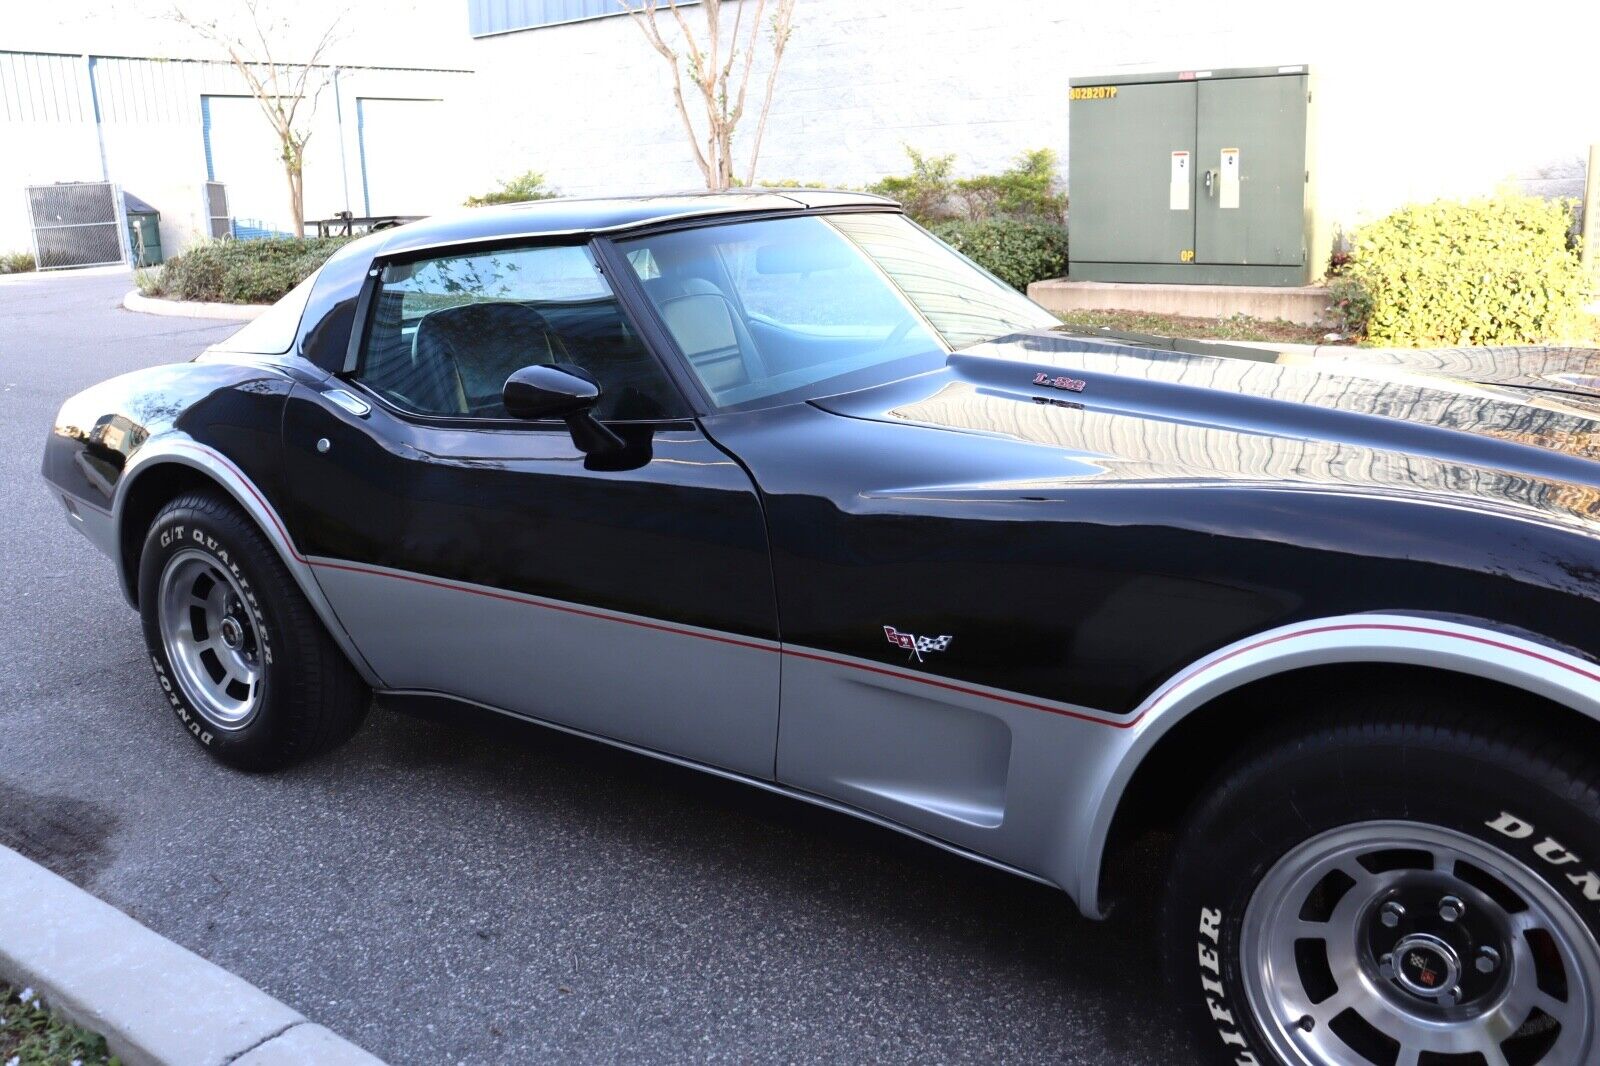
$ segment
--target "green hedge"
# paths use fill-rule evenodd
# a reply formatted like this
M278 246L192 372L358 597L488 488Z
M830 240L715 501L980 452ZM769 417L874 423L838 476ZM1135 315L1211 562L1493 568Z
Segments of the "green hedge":
M179 300L240 303L273 303L316 270L339 247L350 239L345 237L213 241L199 244L165 262L156 276L150 294Z
M1353 234L1351 257L1336 285L1347 327L1365 332L1368 343L1398 346L1438 346L1537 343L1572 339L1583 335L1586 282L1570 237L1572 218L1570 202L1510 194L1465 202L1445 200L1405 207Z
M36 264L32 253L27 251L0 253L0 274L5 274L29 272L36 270Z
M930 228L931 232L1018 290L1025 292L1030 282L1065 275L1067 265L1067 231L1060 223L996 218L977 220L954 220L934 223Z
M545 178L541 173L530 170L510 179L502 179L497 189L481 195L470 196L463 204L468 207L516 203L555 198L561 194L548 185Z
M965 178L954 177L955 155L927 156L909 146L904 146L912 168L909 174L887 176L868 186L867 191L888 197L901 203L912 218L924 225L950 220L979 220L995 218L1064 223L1067 205L1066 195L1058 189L1056 156L1051 149L1037 149L1021 152L1004 171Z

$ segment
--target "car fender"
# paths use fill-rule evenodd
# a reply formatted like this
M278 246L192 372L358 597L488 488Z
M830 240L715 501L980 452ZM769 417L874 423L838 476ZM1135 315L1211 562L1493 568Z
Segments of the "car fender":
M130 459L117 484L112 510L112 529L121 530L126 502L142 476L160 467L175 464L193 468L221 486L257 525L277 552L301 591L331 636L366 683L374 688L383 688L383 682L357 648L331 608L315 578L308 560L299 552L281 516L258 487L226 455L180 432L170 432L147 440ZM119 550L112 553L124 589L137 576L127 573L124 553Z
M1172 727L1224 694L1248 683L1300 668L1336 664L1396 664L1421 666L1489 679L1543 697L1600 721L1600 664L1527 635L1507 632L1482 622L1403 613L1371 613L1329 617L1290 624L1241 639L1186 666L1144 700L1129 721L1099 753L1098 765L1090 768L1074 835L1079 843L1078 880L1071 892L1086 915L1101 916L1100 882L1113 820L1130 783L1143 761Z

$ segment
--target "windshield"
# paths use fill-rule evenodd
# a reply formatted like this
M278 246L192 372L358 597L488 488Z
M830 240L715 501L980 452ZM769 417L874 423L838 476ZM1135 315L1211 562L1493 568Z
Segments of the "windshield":
M1049 328L1057 319L897 214L845 214L768 219L676 231L619 243L652 304L712 400L722 409L768 404L845 391L941 367L949 351L1021 330Z

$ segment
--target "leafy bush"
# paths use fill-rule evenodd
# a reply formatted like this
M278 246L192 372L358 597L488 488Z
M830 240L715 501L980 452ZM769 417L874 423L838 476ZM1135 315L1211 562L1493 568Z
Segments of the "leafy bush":
M36 270L36 264L32 253L27 251L19 251L8 253L0 253L0 275L29 272Z
M103 1037L72 1024L43 1002L31 987L17 988L0 982L0 1063L36 1066L40 1064L73 1063L83 1066L114 1066L121 1061L111 1053Z
M1364 324L1368 343L1402 346L1538 343L1576 338L1584 333L1583 305L1588 287L1570 237L1572 218L1570 202L1510 194L1465 202L1445 200L1405 207L1355 232L1345 275L1354 285L1341 285L1338 295Z
M1062 223L1066 215L1066 195L1057 191L1056 156L1050 148L1025 151L1009 167L999 173L958 179L953 176L955 157L951 155L928 157L910 146L905 149L913 167L908 175L886 177L868 187L868 191L900 201L912 218L925 226L957 218L971 221L995 218Z
M851 186L811 180L786 179L757 179L753 185L747 186L736 178L732 187L739 188L762 189L805 189L850 191Z
M559 192L547 185L544 175L530 170L510 179L502 180L499 188L480 196L471 196L463 204L469 207L515 203L554 198L559 197Z
M1024 292L1030 282L1064 275L1067 264L1067 232L1061 223L999 218L974 220L949 220L931 225L931 232L1007 283Z
M959 217L952 205L955 188L953 176L954 155L927 157L909 146L905 150L913 165L910 175L886 177L868 186L867 191L899 201L913 219L924 225Z
M1372 309L1372 299L1366 288L1354 278L1340 275L1331 277L1328 286L1330 294L1333 323L1339 331L1350 337L1361 337L1366 334Z
M136 268L132 273L135 286L142 295L149 297L157 297L161 295L160 281L161 277L161 267L152 267Z
M273 303L322 265L335 250L350 239L345 237L213 241L198 244L165 262L153 282L139 281L141 292L175 299L211 302L252 303Z
M961 179L955 183L955 192L966 207L966 217L975 219L999 217L1065 223L1067 197L1056 189L1056 154L1048 148L1025 151L1019 155L1012 166L998 174Z

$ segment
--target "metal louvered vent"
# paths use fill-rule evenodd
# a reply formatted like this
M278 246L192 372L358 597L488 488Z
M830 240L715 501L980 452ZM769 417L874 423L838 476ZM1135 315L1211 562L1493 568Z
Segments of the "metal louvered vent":
M222 182L208 181L203 184L205 211L208 221L208 232L211 237L219 239L233 236L232 218L230 214L226 189Z

